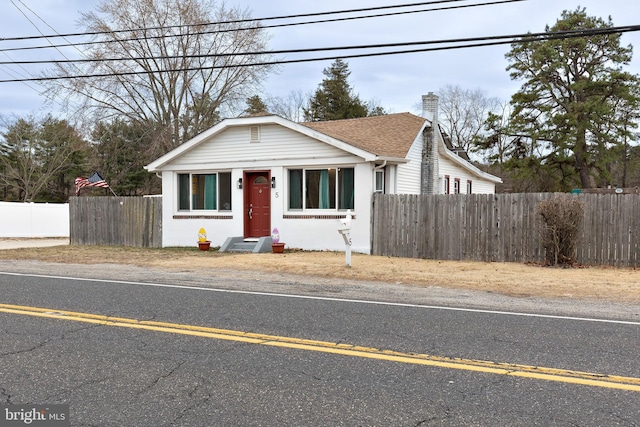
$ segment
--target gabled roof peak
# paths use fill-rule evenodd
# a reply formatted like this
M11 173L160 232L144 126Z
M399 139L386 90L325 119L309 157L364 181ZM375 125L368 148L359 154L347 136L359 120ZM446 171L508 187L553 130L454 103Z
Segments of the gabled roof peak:
M268 111L263 111L261 112L252 113L248 114L244 114L237 117L240 118L245 118L260 117L271 116L275 116L275 114L267 112Z

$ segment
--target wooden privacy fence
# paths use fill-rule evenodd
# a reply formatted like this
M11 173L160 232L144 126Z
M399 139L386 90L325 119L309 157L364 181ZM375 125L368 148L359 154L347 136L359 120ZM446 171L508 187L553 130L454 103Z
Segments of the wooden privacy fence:
M70 244L142 247L162 247L162 197L71 197L69 205L70 221Z
M467 195L389 195L375 194L373 198L372 237L372 254L378 255L428 259L509 262L545 262L545 253L540 234L542 224L535 213L535 206L540 202L557 196L574 197L584 202L584 219L578 236L577 262L587 265L604 265L640 267L640 196L633 194L628 195L606 194L555 195L551 193L527 193L523 194Z

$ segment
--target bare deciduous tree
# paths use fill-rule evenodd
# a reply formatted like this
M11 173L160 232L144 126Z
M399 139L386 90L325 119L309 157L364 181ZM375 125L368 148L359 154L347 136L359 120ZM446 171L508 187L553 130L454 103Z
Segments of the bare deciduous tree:
M55 80L51 88L51 95L61 92L81 101L81 108L100 120L124 118L136 123L147 125L155 135L154 143L147 155L152 159L177 146L190 136L209 127L223 114L233 114L273 68L268 65L250 66L246 64L269 62L270 56L260 53L266 50L268 37L257 21L250 21L249 12L235 8L227 8L224 3L211 0L101 0L95 12L83 14L80 21L84 31L96 33L94 42L83 55L92 62L79 65L59 64L53 72L55 76L91 75L87 78Z
M472 151L472 145L475 138L482 132L485 120L489 112L496 110L500 105L500 100L495 97L489 97L480 89L471 90L462 88L458 86L448 85L438 91L440 111L439 117L440 123L451 138L453 145L462 148L468 152Z
M276 114L280 116L296 122L301 122L304 118L304 108L308 108L309 101L311 97L311 93L305 93L301 90L295 90L290 92L286 98L276 96L270 97L266 101L269 112Z

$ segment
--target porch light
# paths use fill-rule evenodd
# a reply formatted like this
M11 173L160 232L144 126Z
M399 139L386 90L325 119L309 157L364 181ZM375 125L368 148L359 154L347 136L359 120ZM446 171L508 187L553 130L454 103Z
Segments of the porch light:
M271 188L276 188L276 179L275 177L271 177Z
M238 189L242 189L243 188L242 185L242 178L239 178L237 182L237 187Z

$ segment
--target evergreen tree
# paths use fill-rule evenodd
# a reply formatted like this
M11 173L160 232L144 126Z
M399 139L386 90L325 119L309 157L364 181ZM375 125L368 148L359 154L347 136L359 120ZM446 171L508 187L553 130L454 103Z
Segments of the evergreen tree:
M0 140L0 183L5 187L5 197L13 200L58 202L67 200L78 172L83 168L89 148L87 143L67 121L49 117L39 121L33 118L17 120L9 125Z
M188 140L196 136L202 132L210 128L221 121L219 110L215 100L207 93L194 96L193 100L184 113L180 117L180 121L183 134L183 142ZM154 158L150 160L156 160Z
M621 160L619 147L627 141L634 126L634 118L624 111L637 111L640 100L638 95L639 78L623 71L622 67L630 62L633 48L620 45L620 34L609 33L585 37L521 42L514 43L507 57L512 79L524 80L523 86L512 98L513 114L508 132L518 138L520 143L525 145L518 156L512 157L509 162L513 168L523 168L535 163L554 184L547 186L559 190L567 190L577 185L584 188L611 183L611 166ZM574 30L606 29L613 26L611 21L587 16L584 7L573 11L565 11L554 26L545 28L547 32Z
M347 63L340 59L336 59L329 67L324 69L323 73L325 77L310 100L308 108L304 109L305 120L310 121L323 121L352 118L365 117L369 115L367 105L360 100L358 96L354 94L348 80L350 73ZM379 116L380 112L376 110Z
M247 107L244 112L249 115L254 114L262 113L268 110L267 106L257 94L247 99Z
M47 185L39 197L44 200L54 202L66 202L75 192L75 178L82 175L82 172L86 167L90 153L90 145L78 132L78 131L65 120L60 120L49 117L43 123L40 131L42 139L47 142L45 148L43 168L46 171L51 171L51 176ZM63 164L57 167L57 163L62 160L59 156L60 152L67 153Z
M94 147L95 153L93 169L100 171L116 194L127 196L150 194L160 191L158 179L142 168L153 160L149 154L148 147L153 136L145 132L148 127L118 119L110 123L104 122L98 123L93 131L92 136L95 142Z

